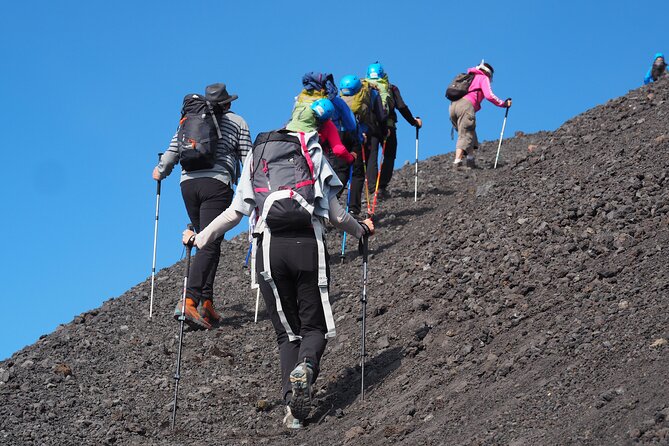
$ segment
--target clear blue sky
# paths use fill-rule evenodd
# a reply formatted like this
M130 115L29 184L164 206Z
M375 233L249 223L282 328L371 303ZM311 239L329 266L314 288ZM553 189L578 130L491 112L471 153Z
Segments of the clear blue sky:
M445 1L314 2L132 1L27 1L3 4L0 53L2 57L0 125L3 134L2 233L6 243L1 265L3 322L0 326L0 358L6 357L84 311L94 308L150 276L156 184L150 177L157 153L166 147L178 121L182 96L190 92L202 92L206 84L224 81L239 98L232 108L246 119L253 134L281 126L288 118L303 72L328 70L338 79L348 73L363 75L368 64L380 60L414 113L424 118L420 158L453 151L444 88L454 75L486 58L496 69L493 89L499 97L514 99L506 134L554 129L570 117L640 85L656 51L669 52L667 25L668 2L589 1L477 1L469 10ZM158 257L158 268L169 266L181 257L180 233L187 220L178 186L178 174L163 181ZM480 139L498 138L504 112L487 103L478 118ZM414 157L414 130L400 120L397 167Z

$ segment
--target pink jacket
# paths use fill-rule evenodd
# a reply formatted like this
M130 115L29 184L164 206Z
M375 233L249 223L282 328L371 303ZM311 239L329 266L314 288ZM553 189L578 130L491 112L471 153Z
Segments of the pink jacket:
M342 143L336 126L329 119L319 126L318 132L320 140L328 142L335 156L344 160L349 164L353 163L355 159L348 151Z
M484 98L488 100L499 107L503 107L505 102L501 100L491 91L490 81L487 75L482 71L475 68L469 68L467 73L474 73L475 76L470 86L468 94L463 97L467 98L473 105L476 112L481 109L481 103Z

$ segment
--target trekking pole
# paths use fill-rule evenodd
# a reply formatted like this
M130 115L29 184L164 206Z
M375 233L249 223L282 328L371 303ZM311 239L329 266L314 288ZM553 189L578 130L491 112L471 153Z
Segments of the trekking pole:
M502 128L496 156L495 161L494 168L496 169L500 152L502 141L503 136L507 119L510 107L507 107L506 110Z
M149 321L152 317L152 312L155 280L156 262L157 240L158 229L159 213L159 209L161 189L161 180L158 180L157 183L156 204L155 219L154 234L153 249L152 272L151 279L150 302ZM158 153L158 161L160 162L161 157L164 153Z
M367 213L370 214L371 212L369 197L369 189L367 173L367 162L365 152L365 148L363 144L362 149L363 170L364 176L364 182L366 198Z
M180 328L178 345L176 369L174 377L175 381L173 408L171 423L171 430L174 430L176 416L178 391L180 376L181 356L183 340L185 316L185 305L188 277L190 267L192 246L188 245L187 248L187 264L184 277L182 298L181 301L181 313L178 319L180 323ZM192 231L193 229L193 224L188 224L187 228Z
M258 319L259 301L260 296L260 292L259 285L256 289L257 291L256 295L255 314L254 323L257 323Z
M346 211L348 214L350 201L351 193L351 186L353 170L353 164L351 164L349 171L348 189L347 194L347 198ZM343 264L345 260L345 254L346 240L347 234L344 230L342 241L341 252L341 263Z
M362 241L363 272L363 287L361 300L362 306L362 327L361 350L361 398L364 402L365 388L364 384L365 370L366 346L366 315L367 293L367 275L368 253L368 236L364 235Z
M247 268L248 266L249 259L252 251L252 244L250 244L249 248L246 255L244 263L243 268Z
M372 209L372 215L374 215L377 202L377 199L380 181L381 172L383 167L383 163L385 160L385 150L386 146L387 138L385 138L382 147L382 159L380 164L379 165L376 182L374 195Z
M415 156L415 185L414 198L414 202L417 202L417 198L418 176L418 166L419 144L419 128L420 127L416 126L416 135ZM417 117L415 117L419 119L421 118Z

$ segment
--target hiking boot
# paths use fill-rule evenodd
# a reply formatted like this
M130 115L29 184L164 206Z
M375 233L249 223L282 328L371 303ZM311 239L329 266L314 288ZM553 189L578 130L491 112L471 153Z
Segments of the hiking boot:
M221 318L220 314L216 312L213 305L213 301L210 299L208 299L203 301L202 305L200 306L199 313L203 318L207 322L212 325L219 322Z
M311 383L313 375L312 369L306 360L294 368L289 377L292 388L292 396L288 406L293 416L297 419L301 421L307 418L310 410L311 396Z
M475 159L471 158L472 159L468 158L466 160L466 167L472 169L477 169L478 167L476 163Z
M299 429L303 428L302 422L298 419L294 417L289 406L285 406L285 415L283 420L283 424L285 428L292 429Z
M380 188L378 192L378 198L381 199L386 199L390 198L390 195L386 188Z
M197 304L192 298L186 297L185 312L185 322L193 328L199 328L210 329L212 328L211 324L204 319L199 313L197 309ZM182 315L181 309L182 307L182 303L178 301L174 314L174 319L178 321Z

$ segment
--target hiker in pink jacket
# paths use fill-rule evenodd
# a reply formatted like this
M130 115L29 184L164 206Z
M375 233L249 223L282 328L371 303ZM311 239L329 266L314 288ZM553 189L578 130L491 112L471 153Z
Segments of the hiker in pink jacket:
M456 152L453 166L458 169L463 163L463 158L466 154L466 167L476 168L475 157L475 152L478 147L478 140L476 132L476 120L475 113L481 109L481 102L485 98L497 106L505 108L510 107L512 103L511 99L501 100L492 92L490 85L494 71L491 65L482 61L476 68L469 68L468 72L475 75L466 95L460 99L451 103L449 110L450 117L453 127L458 131L458 138L456 144Z

